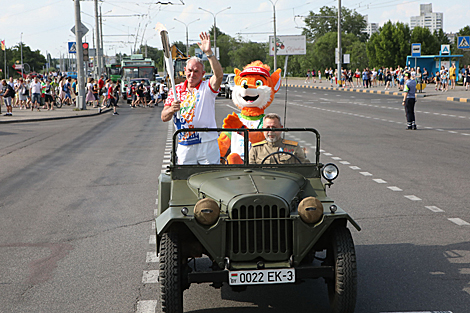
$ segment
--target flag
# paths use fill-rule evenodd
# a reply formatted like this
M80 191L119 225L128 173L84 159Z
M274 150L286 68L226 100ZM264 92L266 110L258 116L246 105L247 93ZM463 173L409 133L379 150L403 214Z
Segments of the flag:
M5 50L5 40L2 40L1 43L1 48L4 52Z

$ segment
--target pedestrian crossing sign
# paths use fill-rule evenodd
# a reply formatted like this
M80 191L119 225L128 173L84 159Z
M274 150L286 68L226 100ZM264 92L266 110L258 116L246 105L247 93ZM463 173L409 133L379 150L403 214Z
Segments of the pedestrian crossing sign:
M450 45L441 45L441 54L450 54Z
M68 42L68 53L76 53L77 48L76 47L76 42Z
M470 36L459 36L457 41L458 43L458 49L470 49Z

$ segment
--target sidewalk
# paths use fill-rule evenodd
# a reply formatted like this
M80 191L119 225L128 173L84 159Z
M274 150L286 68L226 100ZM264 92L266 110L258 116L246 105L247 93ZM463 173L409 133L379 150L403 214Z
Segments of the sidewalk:
M398 90L397 87L391 87L390 90L384 90L383 86L368 88L358 87L360 88L342 88L334 84L332 88L330 83L323 80L320 84L317 78L315 84L311 79L311 83L305 83L305 78L289 77L283 80L282 86L286 86L286 81L288 87L312 88L319 89L338 90L352 92L358 92L402 96L403 92ZM429 99L433 99L441 101L454 101L470 103L470 90L465 92L465 87L456 85L456 89L450 89L446 92L438 91L435 90L435 84L425 86L427 87L421 92L416 93L417 97L432 97Z
M51 111L47 111L47 109L42 109L39 111L35 110L31 112L31 109L27 110L21 110L18 108L13 108L13 116L5 116L6 110L6 106L2 104L1 109L0 124L12 123L29 122L42 121L84 117L97 115L100 114L97 108L93 108L88 105L86 110L80 110L74 111L75 107L65 105L60 108L55 108ZM101 112L101 114L108 112L112 109L106 109Z

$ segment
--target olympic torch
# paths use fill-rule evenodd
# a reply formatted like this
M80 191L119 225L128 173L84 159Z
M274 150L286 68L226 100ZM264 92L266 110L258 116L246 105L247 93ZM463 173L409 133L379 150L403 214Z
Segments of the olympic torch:
M171 57L171 54L169 42L168 32L162 23L157 23L155 30L159 31L161 37L164 54L167 71L170 78L171 83L174 96L175 100L178 100L175 86L174 71L173 65ZM178 111L178 115L179 117L179 113Z

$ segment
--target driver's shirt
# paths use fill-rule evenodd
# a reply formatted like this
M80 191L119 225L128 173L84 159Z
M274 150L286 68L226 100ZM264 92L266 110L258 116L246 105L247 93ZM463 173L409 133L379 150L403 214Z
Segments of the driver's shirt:
M207 128L216 128L215 111L215 99L219 91L214 91L210 85L210 79L200 83L192 93L187 87L187 81L175 86L178 98L181 101L179 114L174 113L173 120L176 129ZM179 133L179 144L187 146L215 140L218 138L218 132L185 132ZM164 106L170 106L174 100L173 90L171 88Z
M291 153L298 157L302 163L310 163L310 161L306 158L304 150L300 147L296 141L287 140L283 139L279 139L278 141L274 142L270 142L266 140L253 144L250 151L249 162L251 164L261 164L263 160L267 156L272 153L280 152L269 157L265 160L264 164L299 164L299 162L292 156L287 153Z

